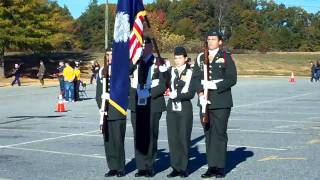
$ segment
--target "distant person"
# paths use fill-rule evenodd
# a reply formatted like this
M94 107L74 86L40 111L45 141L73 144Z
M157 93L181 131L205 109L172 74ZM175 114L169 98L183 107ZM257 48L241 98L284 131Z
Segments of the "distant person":
M75 67L79 67L80 66L80 62L79 61L75 61Z
M98 62L96 61L92 61L91 71L92 73L90 81L90 85L91 84L93 83L93 79L97 80L96 79L96 77L99 72L100 66Z
M315 80L316 82L319 81L320 75L320 61L318 61L316 62L315 73Z
M60 94L64 97L62 98L66 98L64 96L64 80L63 71L65 67L64 62L62 61L59 62L59 67L57 69L58 74L57 72L57 74L59 82L60 88Z
M20 77L21 73L21 69L19 64L15 64L14 67L14 71L13 69L12 75L16 76L14 77L16 78L12 81L11 86L15 86L14 85L17 81L18 86L21 86Z
M316 72L315 74L316 68L316 64L315 66L314 62L310 61L311 69L311 81L312 83L315 78L316 80Z
M39 70L37 74L38 79L39 79L42 86L44 86L44 77L46 69L46 68L43 61L41 59L40 63Z
M74 84L75 74L74 70L70 65L69 63L65 63L66 66L63 71L64 80L65 88L64 87L65 93L65 100L70 102L74 102Z
M79 90L81 82L80 77L81 74L79 65L77 62L74 70L75 75L74 84L74 97L75 101L79 101L80 99L79 94Z

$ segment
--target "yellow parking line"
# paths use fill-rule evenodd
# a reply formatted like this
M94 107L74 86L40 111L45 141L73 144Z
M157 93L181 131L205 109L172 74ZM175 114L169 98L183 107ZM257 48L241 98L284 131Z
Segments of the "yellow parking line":
M302 157L286 157L272 156L268 156L270 157L266 157L262 159L258 160L258 161L262 162L260 161L264 161L279 160L306 160L306 158Z
M320 139L313 139L315 140L311 140L306 143L308 144L320 144Z

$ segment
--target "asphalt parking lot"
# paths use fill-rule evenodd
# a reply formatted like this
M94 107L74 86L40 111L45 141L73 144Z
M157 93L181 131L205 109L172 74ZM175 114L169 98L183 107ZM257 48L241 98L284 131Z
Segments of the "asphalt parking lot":
M247 78L241 77L233 89L234 107L231 114L228 131L229 136L228 149L227 175L225 179L246 180L259 179L320 179L320 90L320 83L310 83L307 78L299 78L295 84L288 83L288 78ZM52 87L44 88L28 86L22 87L4 87L0 89L0 179L106 179L102 176L107 170L102 137L99 131L99 115L95 100L95 88L93 84L87 88L88 98L80 102L66 104L67 113L59 113L55 112L58 91L58 87ZM198 115L199 110L194 98L194 120L192 134L192 144L189 163L190 179L200 179L200 175L205 172L207 168L203 132ZM166 113L163 113L160 125L158 148L158 156L155 169L157 174L153 179L164 179L170 171L166 125ZM128 116L126 138L126 168L127 174L123 179L133 179L135 170L132 127Z

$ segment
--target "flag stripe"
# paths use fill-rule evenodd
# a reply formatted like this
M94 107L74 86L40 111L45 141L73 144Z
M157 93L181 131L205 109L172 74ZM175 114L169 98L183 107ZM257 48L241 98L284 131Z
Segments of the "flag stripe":
M135 33L136 37L139 41L140 44L142 44L142 32L139 32L135 29L133 29L134 33Z
M120 112L125 115L127 115L127 114L126 110L122 108L122 107L112 100L110 98L109 103Z
M130 53L130 59L134 64L136 61L140 56L140 54L137 54L137 52L138 48L142 47L142 46L143 24L144 16L146 15L146 11L142 11L138 12L135 20L133 26L132 31L130 35L130 41L129 45Z
M138 55L136 54L137 50L139 47L138 43L134 48L133 50L133 54L136 55L131 58L135 60L136 60L136 57L134 57ZM139 58L139 57L138 56L138 58Z

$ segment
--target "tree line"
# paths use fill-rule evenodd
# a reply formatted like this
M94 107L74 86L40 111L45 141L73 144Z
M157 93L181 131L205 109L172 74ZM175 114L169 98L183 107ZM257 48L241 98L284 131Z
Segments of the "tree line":
M287 7L269 0L231 0L227 1L221 0L158 0L150 4L145 5L152 28L153 34L158 42L161 51L170 51L174 46L183 45L190 51L199 52L206 32L215 27L220 29L224 34L226 46L232 49L249 50L264 52L271 51L320 51L320 12L313 14L300 7ZM84 13L77 20L72 17L67 7L60 7L56 1L46 0L1 0L0 5L0 54L2 60L6 51L23 51L28 50L33 52L71 50L102 51L104 47L104 31L105 4L99 5L97 0L92 0ZM113 31L116 4L109 4L109 28L110 45Z

